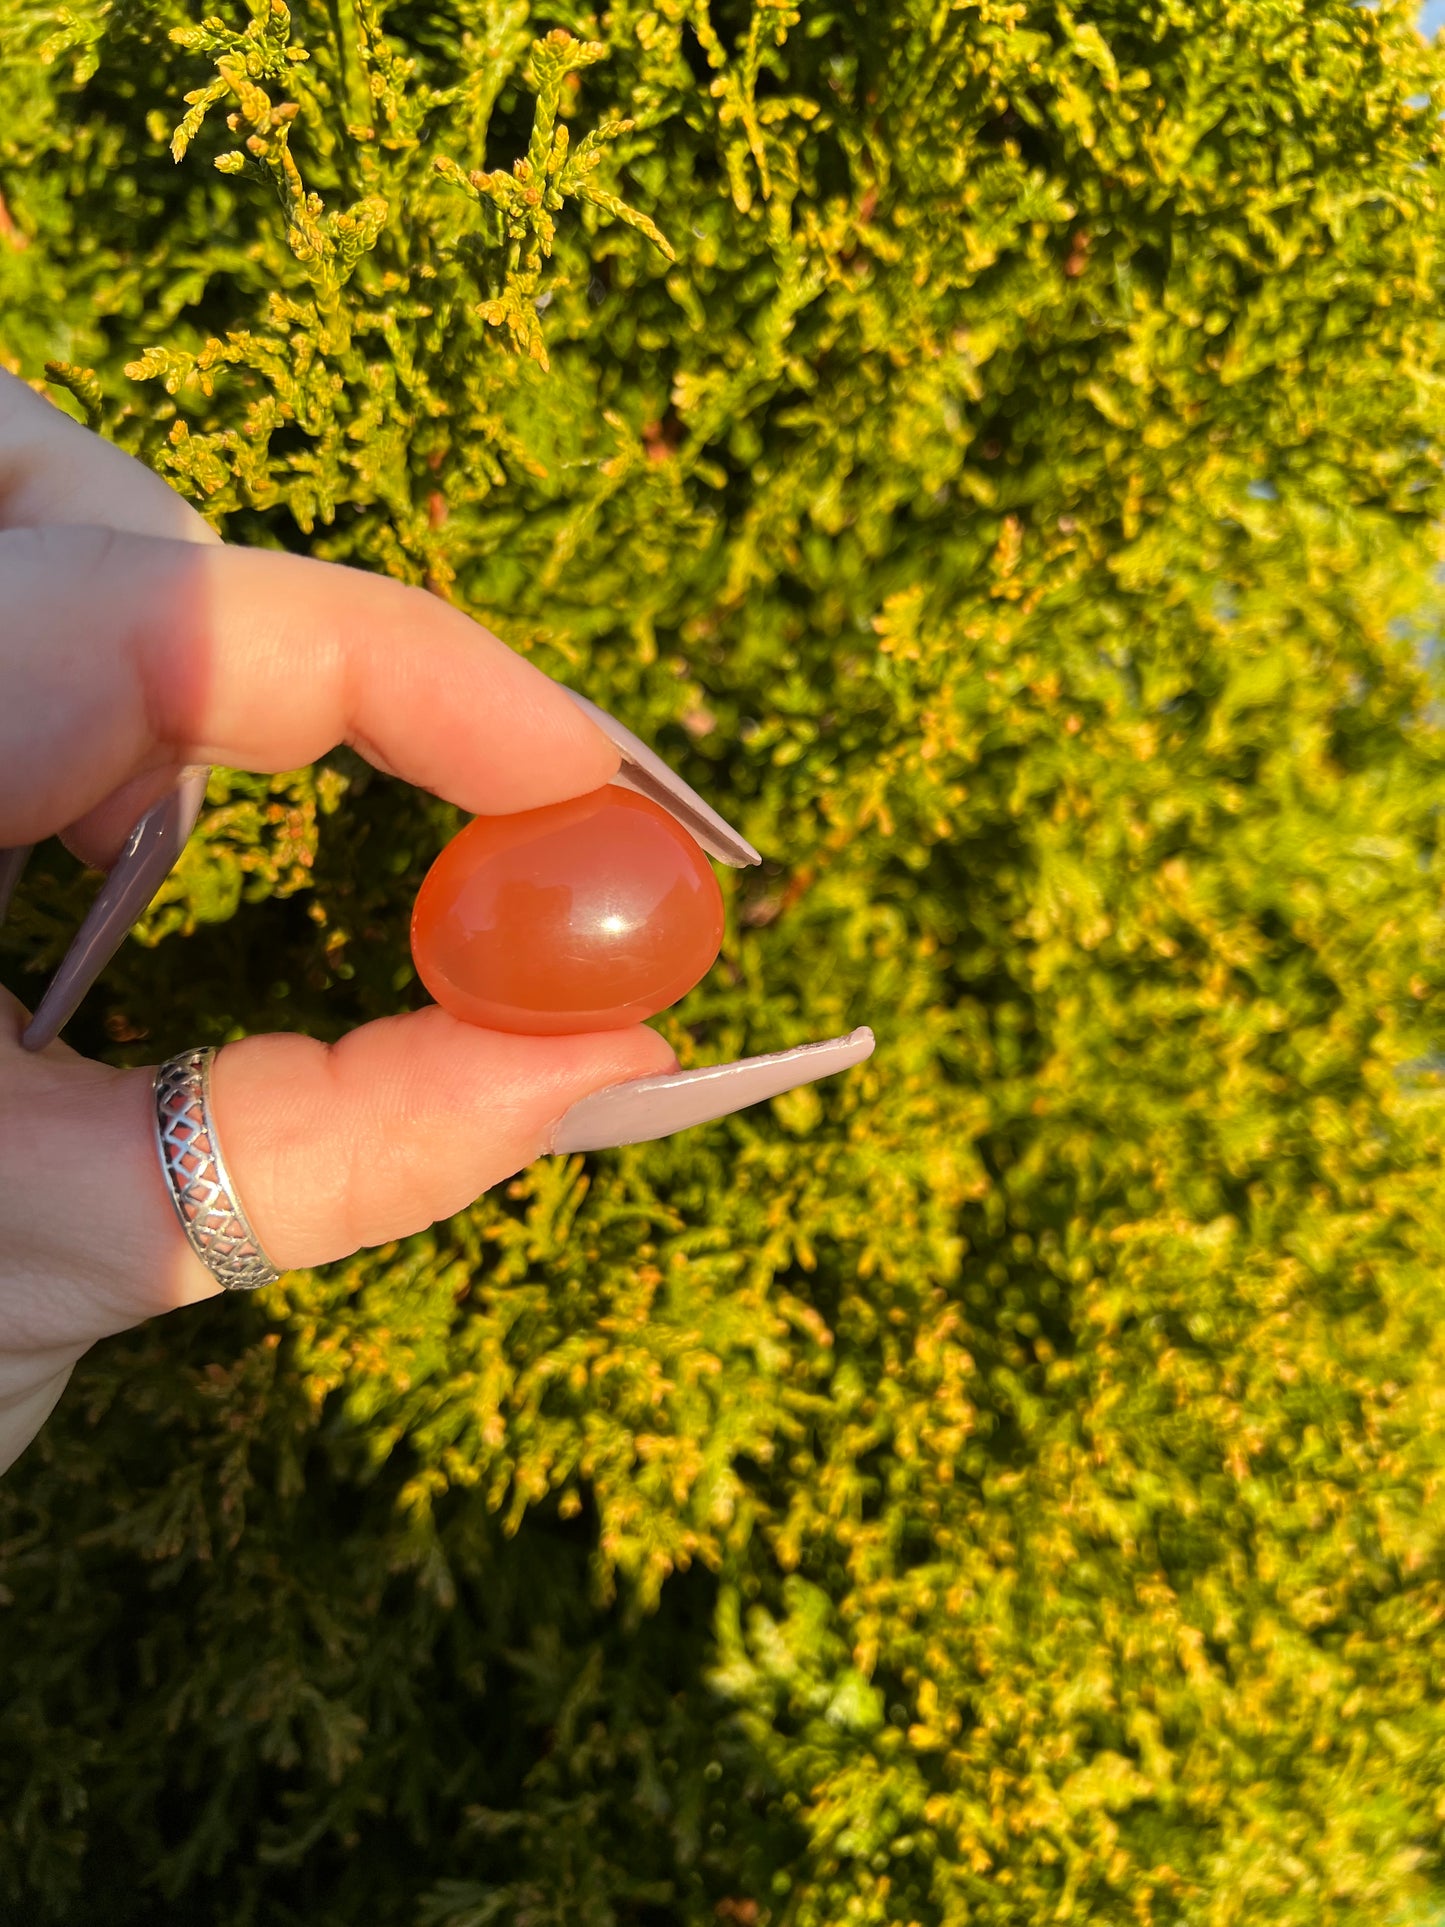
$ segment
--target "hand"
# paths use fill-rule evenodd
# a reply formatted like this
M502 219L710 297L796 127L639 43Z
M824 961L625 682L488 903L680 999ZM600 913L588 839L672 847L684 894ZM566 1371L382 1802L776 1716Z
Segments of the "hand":
M9 376L0 381L0 852L58 834L83 861L112 871L107 942L62 965L72 1008L162 878L115 864L135 823L210 762L270 773L306 764L344 740L383 771L421 785L474 813L503 814L573 797L618 777L656 797L726 862L757 860L749 845L620 725L563 689L465 616L424 592L338 565L228 546L158 478ZM256 1035L222 1049L212 1067L212 1115L237 1192L265 1252L279 1269L322 1264L426 1228L543 1153L639 1141L732 1111L867 1057L871 1033L701 1071L679 1072L669 1046L647 1027L579 1036L522 1037L466 1026L434 1006L369 1023L331 1046L297 1035ZM150 1071L89 1063L58 1040L25 1049L26 1011L0 988L0 1470L14 1459L48 1416L80 1354L100 1338L219 1290L182 1233L155 1151Z

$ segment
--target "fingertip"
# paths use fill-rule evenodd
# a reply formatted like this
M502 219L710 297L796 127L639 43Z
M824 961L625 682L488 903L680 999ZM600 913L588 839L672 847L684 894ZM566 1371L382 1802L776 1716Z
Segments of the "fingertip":
M333 742L340 736L381 770L444 797L470 813L491 814L533 808L599 787L616 775L623 759L604 732L577 708L566 688L466 612L423 590L351 565L268 551L229 549L210 561L218 631L226 610L243 607L252 612L245 638L217 652L216 672L205 699L257 740L278 728L273 689L263 689L255 676L256 655L294 686L296 662L315 657ZM244 671L221 694L218 683L233 652Z

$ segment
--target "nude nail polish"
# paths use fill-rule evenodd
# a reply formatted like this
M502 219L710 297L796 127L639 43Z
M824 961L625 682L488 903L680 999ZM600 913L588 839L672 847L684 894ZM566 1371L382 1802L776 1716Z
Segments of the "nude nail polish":
M59 1034L172 869L190 835L204 800L208 768L187 768L177 785L137 822L20 1039L23 1047L34 1052L44 1048Z
M546 1154L594 1151L654 1140L722 1117L859 1064L871 1056L875 1046L874 1033L865 1025L844 1036L726 1064L658 1074L607 1087L576 1102L554 1126Z
M743 867L761 862L761 854L628 728L570 687L565 692L623 755L623 766L612 782L642 794L674 816L710 856L731 867Z

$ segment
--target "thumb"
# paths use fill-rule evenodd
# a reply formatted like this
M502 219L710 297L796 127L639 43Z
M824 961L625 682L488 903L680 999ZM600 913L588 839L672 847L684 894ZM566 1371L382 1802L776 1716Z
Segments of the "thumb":
M576 1100L603 1087L675 1068L676 1058L662 1038L642 1025L606 1033L541 1038L481 1030L431 1006L364 1025L330 1046L295 1034L258 1035L223 1047L212 1064L210 1109L235 1194L266 1254L279 1271L324 1263L419 1231L452 1215L544 1152L551 1128ZM151 1069L115 1070L89 1063L58 1043L32 1055L18 1049L23 1010L6 996L0 1002L0 1248L10 1254L0 1273L0 1351L79 1353L100 1338L221 1289L184 1237L157 1151Z
M640 1025L613 1032L543 1038L498 1032L467 1025L434 1006L366 1024L331 1046L293 1035L254 1036L221 1050L212 1068L212 1111L226 1162L262 1247L278 1269L325 1263L409 1234L452 1215L542 1153L549 1127L576 1099L607 1085L674 1068L675 1054L656 1033Z

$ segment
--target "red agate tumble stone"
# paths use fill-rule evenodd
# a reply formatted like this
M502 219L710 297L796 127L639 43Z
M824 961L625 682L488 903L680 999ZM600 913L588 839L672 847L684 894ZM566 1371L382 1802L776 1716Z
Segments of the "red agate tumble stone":
M418 892L411 923L411 949L420 978L437 1003L462 1021L501 1031L539 1035L611 1030L638 1023L676 1002L708 972L721 947L725 914L719 886L703 849L660 805L610 784L578 798L507 816L476 818L441 851Z

